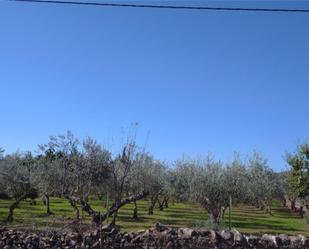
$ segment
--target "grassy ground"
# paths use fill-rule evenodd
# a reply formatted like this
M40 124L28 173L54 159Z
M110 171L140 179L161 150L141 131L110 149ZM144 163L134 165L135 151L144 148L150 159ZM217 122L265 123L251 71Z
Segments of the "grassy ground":
M273 216L268 215L254 207L248 206L239 206L233 208L232 225L238 230L245 233L251 233L256 234L267 233L278 234L282 233L289 234L302 234L309 237L309 225L306 225L303 220L296 214L276 203L273 208ZM139 220L132 220L133 206L128 204L122 208L119 213L119 219L118 224L123 230L130 231L152 227L154 223L159 222L167 225L176 227L185 226L189 227L196 226L207 226L207 222L208 216L206 212L197 205L182 203L177 203L162 211L156 209L154 215L150 216L147 213L147 201L138 201L139 213ZM30 205L30 200L23 201L15 211L14 216L15 219L13 223L7 226L14 228L36 230L55 228L63 228L74 219L74 212L66 200L57 198L51 198L51 210L56 214L49 216L45 215L45 207L39 199L36 206ZM10 202L6 200L0 200L0 225L4 224ZM92 207L98 211L105 211L102 205L102 201L96 200L91 200ZM84 213L85 223L89 223L90 218ZM227 224L227 216L224 223Z

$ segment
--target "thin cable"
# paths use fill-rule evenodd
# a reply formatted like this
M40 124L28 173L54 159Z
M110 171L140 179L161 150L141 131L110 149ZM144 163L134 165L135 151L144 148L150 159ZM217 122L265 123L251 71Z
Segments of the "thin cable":
M6 1L25 2L37 3L54 4L80 5L98 6L105 7L122 7L139 8L143 8L166 9L172 9L197 10L201 10L224 11L239 11L262 12L296 12L309 13L309 9L298 9L264 8L251 8L229 7L213 7L191 6L187 6L167 5L163 5L141 4L134 4L114 3L110 3L88 2L80 2L70 1L48 0L8 0Z

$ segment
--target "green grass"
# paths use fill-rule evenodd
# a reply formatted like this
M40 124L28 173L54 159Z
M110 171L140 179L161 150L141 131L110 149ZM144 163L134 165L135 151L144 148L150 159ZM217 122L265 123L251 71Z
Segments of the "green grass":
M245 233L260 234L264 233L279 234L283 233L293 235L298 234L302 234L309 237L309 226L296 214L274 202L273 211L273 215L271 216L254 207L241 205L233 208L232 225L238 230ZM208 214L197 205L185 203L177 203L162 211L155 209L154 215L150 216L147 213L148 201L138 201L139 214L139 220L132 220L133 206L130 204L125 206L120 210L117 223L124 231L134 231L146 228L152 227L157 221L170 226L177 227L185 226L190 227L195 226L202 223L208 219ZM45 215L45 207L39 199L36 206L30 205L30 200L23 201L14 213L14 223L5 226L20 229L39 230L64 228L68 223L74 219L74 213L67 200L58 198L51 198L51 210L56 214L49 216ZM11 201L5 200L0 200L0 225L4 224L5 217L7 216L8 207ZM93 208L98 211L104 211L102 201L91 199L90 202ZM85 212L85 223L89 223L90 219ZM227 214L224 222L227 224Z

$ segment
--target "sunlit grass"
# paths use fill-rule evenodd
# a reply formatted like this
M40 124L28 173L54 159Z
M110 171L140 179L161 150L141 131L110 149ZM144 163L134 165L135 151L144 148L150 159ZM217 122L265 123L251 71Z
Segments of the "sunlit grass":
M273 207L273 215L271 216L254 207L240 205L233 208L232 222L232 226L241 232L257 234L266 233L278 234L282 233L294 235L295 234L302 234L309 237L309 227L298 215L293 213L289 210L275 203ZM125 205L119 212L117 224L125 231L134 231L151 227L158 221L169 226L178 227L184 226L191 227L202 223L208 219L208 214L201 208L197 205L186 203L170 203L169 207L162 212L155 208L154 215L148 216L148 201L138 201L138 209L139 220L132 219L133 211L133 204ZM5 225L13 228L34 230L49 229L53 228L57 229L64 228L65 224L73 220L76 215L67 200L58 198L51 198L51 210L55 214L47 217L45 207L40 199L37 200L37 205L30 205L30 200L23 201L14 213L14 223ZM2 226L7 215L9 205L12 201L4 200L0 200L0 223ZM93 208L98 211L105 211L104 202L96 199L91 199L90 202ZM82 213L85 223L89 223L90 219L86 213ZM227 213L225 219L225 224L227 224Z

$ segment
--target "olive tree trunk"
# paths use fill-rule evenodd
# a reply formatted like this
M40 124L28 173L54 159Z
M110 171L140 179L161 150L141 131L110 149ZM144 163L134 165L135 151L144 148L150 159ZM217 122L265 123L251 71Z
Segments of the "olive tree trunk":
M138 210L136 201L132 202L134 203L133 215L133 219L137 220L138 218Z
M25 199L25 196L23 196L19 198L15 200L16 201L9 206L9 210L8 215L6 219L7 222L13 222L14 218L13 217L14 213L14 209L18 207L19 203L24 199Z

